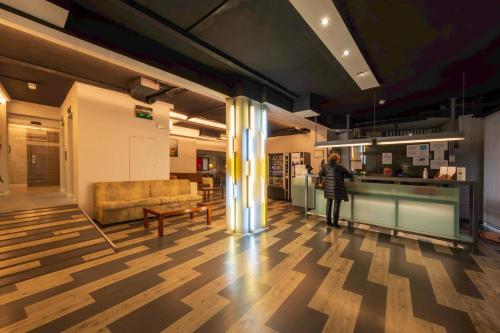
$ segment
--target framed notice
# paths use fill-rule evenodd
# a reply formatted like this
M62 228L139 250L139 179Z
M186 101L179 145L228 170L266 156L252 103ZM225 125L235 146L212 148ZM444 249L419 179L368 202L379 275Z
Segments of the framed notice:
M313 155L314 158L324 158L324 150L314 150Z
M430 146L430 150L433 151L447 151L448 149L448 142L431 142Z
M429 157L423 156L419 156L421 157L413 157L413 165L416 166L428 166L429 164Z
M428 157L429 155L429 144L418 144L414 145L407 145L407 157Z
M431 160L430 163L430 169L441 169L443 167L448 167L448 161L444 160Z
M392 153L382 153L382 164L386 165L388 164L392 164Z
M434 151L434 160L441 161L445 160L445 151L439 150L438 151Z
M178 139L176 139L170 138L170 157L178 157Z

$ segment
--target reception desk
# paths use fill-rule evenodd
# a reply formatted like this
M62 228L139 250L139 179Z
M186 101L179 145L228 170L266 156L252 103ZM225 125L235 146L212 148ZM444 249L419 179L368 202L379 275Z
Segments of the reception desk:
M475 212L476 183L468 181L440 180L394 177L380 177L360 176L351 181L346 180L349 201L342 204L340 214L341 219L353 222L378 226L387 228L397 231L402 231L447 240L454 242L470 244L475 248L477 241L477 220ZM305 209L306 217L310 215L325 216L326 204L322 189L315 185L317 176L313 175L307 175L302 186L303 194L303 205ZM462 232L459 225L460 186L467 186L470 190L471 205L469 221L472 221L470 230Z

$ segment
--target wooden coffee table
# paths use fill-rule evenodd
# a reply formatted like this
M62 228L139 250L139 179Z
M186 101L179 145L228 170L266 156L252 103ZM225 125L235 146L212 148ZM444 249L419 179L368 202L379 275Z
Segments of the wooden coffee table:
M209 201L211 193L213 195L214 192L219 191L221 194L222 200L224 197L224 188L222 187L201 187L197 190L203 192L203 202L205 202Z
M144 220L144 227L145 229L149 228L149 215L155 216L158 220L158 237L162 237L164 227L163 223L163 219L170 216L175 216L180 215L189 214L191 220L194 218L194 213L199 212L206 211L207 225L211 225L211 207L203 205L197 204L172 204L174 205L162 206L155 206L151 207L143 208Z

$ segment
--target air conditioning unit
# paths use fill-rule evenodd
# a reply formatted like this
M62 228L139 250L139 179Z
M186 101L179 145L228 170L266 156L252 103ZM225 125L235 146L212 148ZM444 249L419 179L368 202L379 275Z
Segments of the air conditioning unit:
M147 97L159 91L160 89L160 84L156 81L143 77L139 77L131 83L130 88L130 93L132 97L140 101L145 102L147 101Z

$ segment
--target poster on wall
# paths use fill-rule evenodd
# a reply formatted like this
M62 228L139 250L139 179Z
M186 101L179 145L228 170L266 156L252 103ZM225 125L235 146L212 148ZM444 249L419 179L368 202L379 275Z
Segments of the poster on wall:
M355 170L359 170L363 169L363 166L361 161L352 161L351 164L352 169Z
M416 166L428 166L429 164L429 157L424 156L421 156L417 157L413 157L413 165Z
M430 150L433 151L443 151L443 152L448 150L448 142L431 142L430 146Z
M407 157L428 157L429 155L429 144L419 144L415 145L407 145Z
M382 164L386 165L388 164L392 164L392 153L382 153Z
M297 153L291 153L291 157L292 165L296 165L300 164L300 153L299 153L295 152Z
M442 167L447 167L448 165L448 161L444 160L431 160L430 163L430 169L440 169Z
M178 140L176 139L171 138L170 141L170 157L178 157Z
M434 151L434 160L438 161L442 161L445 160L445 151L439 150L438 151Z

